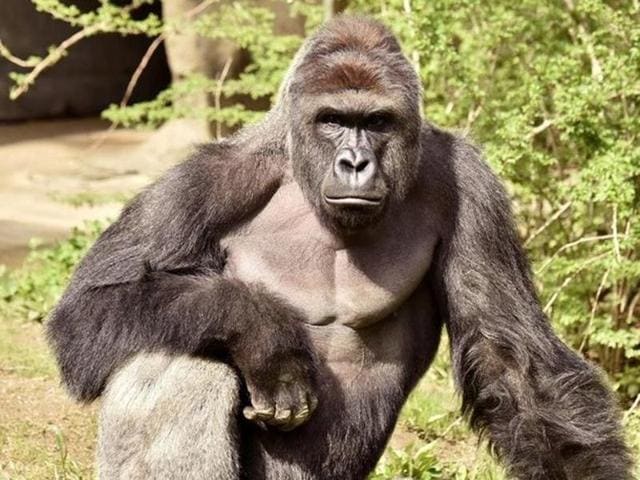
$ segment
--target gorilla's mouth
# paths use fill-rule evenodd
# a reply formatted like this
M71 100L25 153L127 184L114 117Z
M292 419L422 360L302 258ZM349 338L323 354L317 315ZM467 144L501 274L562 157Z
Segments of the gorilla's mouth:
M331 196L325 195L325 200L328 204L340 206L369 207L376 207L381 205L383 201L383 197L375 197L353 196Z
M386 209L388 191L381 176L377 176L365 185L356 187L342 183L330 172L322 183L320 194L320 208L321 216L341 234L348 232L354 232L374 226L382 217Z

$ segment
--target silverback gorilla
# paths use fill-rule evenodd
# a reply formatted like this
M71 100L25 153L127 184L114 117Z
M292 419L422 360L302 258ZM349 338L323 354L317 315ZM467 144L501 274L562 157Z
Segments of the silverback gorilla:
M630 466L612 397L595 371L554 336L536 297L526 258L516 235L506 194L473 145L420 119L420 82L391 32L371 19L336 17L303 45L285 81L278 102L264 121L220 142L205 147L140 194L107 229L82 262L47 326L67 388L85 402L103 395L98 457L101 479L365 479L380 456L406 397L434 358L443 322L448 329L456 378L473 427L486 434L513 477L521 479L628 479Z

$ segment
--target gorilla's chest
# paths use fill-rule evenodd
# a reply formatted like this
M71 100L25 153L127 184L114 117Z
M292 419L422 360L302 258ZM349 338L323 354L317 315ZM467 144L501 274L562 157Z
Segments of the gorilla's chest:
M320 222L296 185L290 184L280 189L265 208L249 223L221 240L227 255L225 275L249 283L260 284L304 313L308 322L318 325L335 323L356 327L361 327L386 317L397 309L416 288L423 278L430 264L436 238L424 216L424 210L408 208L397 212L390 212L375 232L363 239L346 243L324 227Z

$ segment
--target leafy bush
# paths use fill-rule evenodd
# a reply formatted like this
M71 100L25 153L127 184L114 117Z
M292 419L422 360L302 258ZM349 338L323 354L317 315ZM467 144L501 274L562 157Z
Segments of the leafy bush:
M58 300L71 276L72 271L105 227L105 222L94 221L86 223L83 227L74 229L70 237L48 248L40 248L39 242L33 241L31 247L31 251L21 269L9 272L5 268L0 273L0 316L23 318L41 322Z

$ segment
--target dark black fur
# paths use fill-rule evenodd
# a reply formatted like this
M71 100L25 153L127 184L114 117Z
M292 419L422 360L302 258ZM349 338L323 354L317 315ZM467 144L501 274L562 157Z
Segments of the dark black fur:
M310 42L308 55L290 81L290 93L261 126L253 127L226 141L202 148L193 158L178 166L136 198L100 238L78 268L72 282L50 319L48 330L67 387L76 398L89 402L100 395L112 374L132 355L145 350L229 357L247 382L266 390L279 372L298 368L297 379L313 388L313 358L296 312L263 292L220 276L226 258L218 243L223 234L252 216L267 203L281 183L290 152L297 181L321 214L318 192L324 165L311 162L323 151L301 130L304 120L296 117L305 108L305 75L313 75L323 56L344 41L371 54L371 62L381 61L388 66L385 81L402 83L406 129L388 148L389 163L384 173L395 202L402 202L416 182L434 198L442 237L427 281L450 336L453 362L465 409L475 427L487 435L514 477L522 479L630 479L630 459L622 440L615 403L596 371L555 337L539 305L527 262L514 228L506 194L477 151L462 140L428 125L418 126L418 84L392 35L375 23L360 19L339 18ZM362 478L375 462L382 447L372 446L367 458L348 461L349 451L332 451L330 439L317 439L320 454L333 455L349 469L350 478ZM355 413L350 431L355 445L367 439L367 411ZM433 355L434 344L424 351L424 365L406 365L420 374ZM417 376L408 385L399 386L398 396L388 402L402 402ZM274 451L291 444L274 441ZM388 433L395 418L390 406ZM299 445L313 454L316 445ZM378 80L365 76L359 80L365 83ZM292 145L287 146L287 134L292 132ZM380 399L379 412L389 407Z

